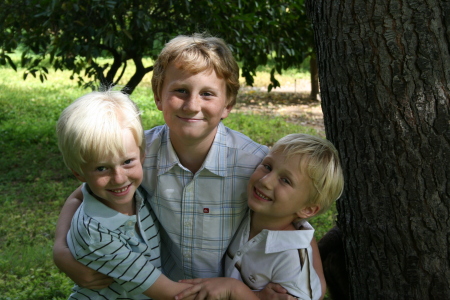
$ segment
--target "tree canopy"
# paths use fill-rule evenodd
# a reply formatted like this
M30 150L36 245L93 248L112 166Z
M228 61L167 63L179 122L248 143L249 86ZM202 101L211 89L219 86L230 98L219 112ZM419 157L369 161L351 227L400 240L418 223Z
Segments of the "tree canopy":
M312 32L304 10L303 0L212 1L208 0L167 1L109 0L5 0L0 5L0 23L3 29L0 35L0 63L16 67L9 55L20 47L22 51L21 65L27 69L24 78L31 74L45 80L49 71L42 62L47 59L55 70L71 70L74 78L84 85L89 85L101 83L107 85L116 84L131 61L137 68L125 87L128 93L132 92L146 74L152 71L153 67L145 65L143 59L147 57L154 59L167 41L179 34L191 34L195 32L205 32L222 38L230 45L237 60L242 63L242 75L246 80L247 84L252 85L257 66L267 64L270 57L274 62L269 90L280 85L274 75L285 69L298 66L311 53L312 43ZM104 63L99 61L100 56L112 58L112 63Z

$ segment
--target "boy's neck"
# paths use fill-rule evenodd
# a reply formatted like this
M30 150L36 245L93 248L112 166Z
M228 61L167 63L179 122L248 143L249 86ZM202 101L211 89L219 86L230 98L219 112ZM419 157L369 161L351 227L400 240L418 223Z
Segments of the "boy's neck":
M136 214L136 202L134 196L133 198L133 202L132 200L129 204L118 207L111 207L111 205L106 201L100 198L96 197L96 199L112 209L113 209L122 214L125 215L131 216Z
M214 140L204 140L200 142L194 141L179 141L175 139L171 139L171 142L181 164L195 174L199 170L203 164L208 154Z
M296 230L293 224L292 224L296 218L294 217L291 218L275 219L272 217L267 217L252 211L251 214L250 232L249 236L249 240L256 236L258 234L264 229L276 231L292 230Z

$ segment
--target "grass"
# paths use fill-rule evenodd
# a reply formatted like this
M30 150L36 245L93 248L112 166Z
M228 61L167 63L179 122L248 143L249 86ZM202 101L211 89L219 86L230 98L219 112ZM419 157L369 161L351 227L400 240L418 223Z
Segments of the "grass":
M22 78L23 70L14 71L8 68L0 68L0 85L2 92L0 96L0 204L2 208L0 212L0 300L12 299L19 300L67 299L73 283L52 264L52 247L56 222L60 209L66 198L79 184L64 165L56 145L54 126L62 110L75 99L89 91L77 87L76 82L69 80L70 72L51 72L43 85L38 79L30 77L24 82ZM291 132L306 132L314 135L314 130L287 122L284 118L267 115L244 115L240 113L232 113L225 121L226 125L249 136L259 143L271 145L279 138ZM132 96L143 112L143 122L146 129L163 123L162 115L155 107L150 89L150 74L136 90ZM335 212L334 210L311 221L316 229L318 239L332 226Z

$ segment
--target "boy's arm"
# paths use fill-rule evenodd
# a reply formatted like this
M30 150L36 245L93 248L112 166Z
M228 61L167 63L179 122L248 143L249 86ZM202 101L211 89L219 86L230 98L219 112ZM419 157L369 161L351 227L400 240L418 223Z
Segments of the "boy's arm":
M234 278L220 277L215 278L201 278L185 280L181 281L194 284L192 287L187 289L175 296L175 300L190 299L189 296L197 294L196 299L202 300L203 299L220 299L239 300L243 299L250 300L260 300L253 291L242 282ZM288 298L288 295L285 299L296 299L292 297Z
M322 295L320 299L321 299L325 296L326 290L326 280L325 280L323 268L320 253L317 242L315 238L313 238L311 242L311 244L313 255L313 266L320 280L321 286Z
M68 247L66 239L68 231L69 231L72 218L79 206L81 205L83 197L80 185L69 197L66 201L62 209L56 226L55 239L53 250L53 258L55 265L78 285L81 287L92 289L100 289L109 286L113 281L113 279L90 268L77 261L72 255Z
M255 293L258 297L258 299L263 300L283 300L298 299L294 297L287 294L287 290L283 288L280 284L273 283L269 283L260 291L255 291Z
M176 295L191 287L193 285L185 283L175 282L166 277L165 275L161 274L158 278L143 294L151 298L161 300L173 300ZM186 299L190 300L195 298L196 293L191 293Z

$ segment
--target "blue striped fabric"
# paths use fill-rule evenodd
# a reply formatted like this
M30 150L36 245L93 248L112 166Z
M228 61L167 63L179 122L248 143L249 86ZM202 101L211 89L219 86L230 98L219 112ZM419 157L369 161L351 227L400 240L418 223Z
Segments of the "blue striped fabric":
M230 241L247 211L247 200L246 191L248 179L256 167L268 152L268 148L256 143L241 133L231 130L220 123L212 146L203 165L197 173L193 174L181 165L170 142L169 129L166 125L160 126L146 132L147 149L144 165L144 179L142 186L147 190L152 207L162 226L161 233L162 245L161 252L163 271L172 280L188 278L223 276L223 258Z
M82 188L84 200L72 219L71 228L68 234L67 239L70 250L77 260L91 268L116 279L115 282L107 288L100 290L92 290L75 286L69 299L150 299L141 294L154 283L161 273L159 224L148 202L143 199L142 194L138 189L135 195L138 217L121 214L98 201L88 192L86 184ZM135 229L139 227L139 232Z

